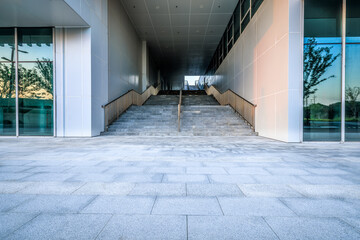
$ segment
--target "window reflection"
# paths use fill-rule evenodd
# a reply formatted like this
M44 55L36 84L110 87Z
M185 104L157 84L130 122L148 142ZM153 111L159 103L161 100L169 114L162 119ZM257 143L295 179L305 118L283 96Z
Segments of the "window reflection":
M346 100L346 112L345 137L346 141L360 141L360 60L360 2L352 0L347 0L347 27L346 50L346 92L345 96Z
M15 100L16 96L15 83L15 48L14 29L0 29L0 135L16 135L16 115Z
M303 95L304 99L304 141L341 141L341 54L342 50L341 39L341 8L342 0L305 0L305 27L304 32L305 36L304 55L304 91Z
M53 94L52 83L53 75L52 71L53 69L52 62L39 62L33 63L23 63L19 64L19 119L20 135L53 135Z
M51 60L53 59L52 33L52 29L48 28L19 28L18 31L18 41L19 57L19 61L36 61L40 59L45 58Z

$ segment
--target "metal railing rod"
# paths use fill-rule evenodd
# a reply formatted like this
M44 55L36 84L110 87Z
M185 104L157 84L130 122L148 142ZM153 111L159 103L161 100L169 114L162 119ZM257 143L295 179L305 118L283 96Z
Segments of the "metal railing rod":
M180 132L181 124L181 112L182 96L182 90L180 90L179 102L178 107L178 132Z

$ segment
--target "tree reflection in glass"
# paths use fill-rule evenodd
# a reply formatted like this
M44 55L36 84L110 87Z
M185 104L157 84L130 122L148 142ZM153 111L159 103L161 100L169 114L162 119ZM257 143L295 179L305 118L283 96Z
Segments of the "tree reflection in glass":
M16 114L15 99L16 95L15 74L15 46L14 29L6 29L2 28L0 31L0 135L16 135Z

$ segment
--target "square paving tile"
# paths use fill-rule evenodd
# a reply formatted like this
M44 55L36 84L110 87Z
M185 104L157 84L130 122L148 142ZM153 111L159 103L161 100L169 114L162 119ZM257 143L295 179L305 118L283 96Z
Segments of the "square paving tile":
M8 239L20 239L24 240L28 239L31 240L36 239L40 240L44 239L73 239L82 240L95 239L100 232L111 217L110 215L102 215L98 214L94 215L90 214L42 214L23 226L14 233L10 235Z
M154 183L158 182L159 183L161 182L163 178L163 174L118 174L115 179L114 181L119 182L141 183Z
M263 184L240 184L238 185L242 192L248 197L301 197L302 195L288 186L286 185L274 184L270 185L270 184L267 185Z
M6 212L21 204L30 200L34 198L36 196L32 195L28 195L12 194L1 194L0 197L0 212Z
M132 189L134 188L135 184L131 183L112 182L108 183L100 182L90 182L85 184L84 184L78 189L74 192L71 194L78 195L125 195L129 194Z
M163 180L162 180L165 184L165 182L174 183L209 183L208 177L206 175L180 174L165 174Z
M25 188L31 184L30 182L26 182L8 181L3 181L1 182L0 183L0 193L2 194L6 194L15 193Z
M351 198L360 199L360 185L291 185L292 188L304 195L308 197L327 198Z
M216 239L226 239L230 240L232 239L236 240L240 239L265 240L271 239L275 240L277 238L273 231L269 227L266 223L263 218L246 217L222 216L188 216L188 239L191 240Z
M248 184L256 182L252 176L250 175L211 175L209 176L211 184L212 183L231 183L235 184L240 183L248 183Z
M222 209L225 215L232 216L295 216L294 212L284 205L282 202L275 198L239 198L219 197L219 201Z
M36 195L36 197L31 200L29 200L15 208L10 211L13 212L36 213L77 213L91 202L94 198L94 196L83 196L61 195Z
M360 239L360 233L350 226L346 224L338 219L332 218L294 218L284 217L280 218L276 217L267 217L266 220L274 231L278 235L280 239L299 240L307 239L322 240L331 240L340 239L353 240Z
M98 237L98 239L106 240L107 239L111 240L115 239L150 240L156 239L157 240L182 240L187 238L187 227L186 216L149 216L141 215L127 216L123 216L115 215L109 222L105 227Z
M263 168L245 167L236 168L227 168L227 170L229 173L230 174L249 175L270 175L270 173Z
M360 205L353 202L347 200L335 199L317 199L295 198L286 198L281 200L290 208L300 216L304 216L327 217L353 217L360 216Z
M26 223L38 215L34 214L28 214L8 213L1 213L0 216L0 239L4 239L5 237L6 236L13 232Z
M152 214L165 215L223 215L221 210L218 202L216 198L212 197L205 198L197 197L158 197L156 201L153 209Z
M209 196L244 196L237 185L235 184L193 184L189 183L191 184L187 184L187 195L190 196L200 196L204 197Z
M185 184L177 183L139 183L135 185L135 186L132 190L129 195L148 196L185 196L186 194L186 189Z
M90 204L86 208L82 210L82 213L102 213L125 214L150 214L152 208L154 204L155 197L142 197L130 196L126 197L120 196L99 196Z
M353 226L359 230L360 230L360 216L353 218L343 218L343 220Z
M18 193L23 194L70 194L79 188L83 185L83 183L65 182L34 182L29 185L25 188L19 191Z

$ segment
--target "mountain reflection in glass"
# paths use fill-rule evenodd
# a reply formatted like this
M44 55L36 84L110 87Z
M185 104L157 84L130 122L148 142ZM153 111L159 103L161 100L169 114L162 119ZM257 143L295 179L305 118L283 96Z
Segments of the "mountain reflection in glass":
M15 46L14 29L0 28L0 135L11 136L16 136L16 109L15 104L16 100L15 71Z
M342 50L341 39L341 12L342 0L305 0L305 9L304 32L305 37L304 44L304 91L303 95L304 105L304 141L341 141L341 54Z

